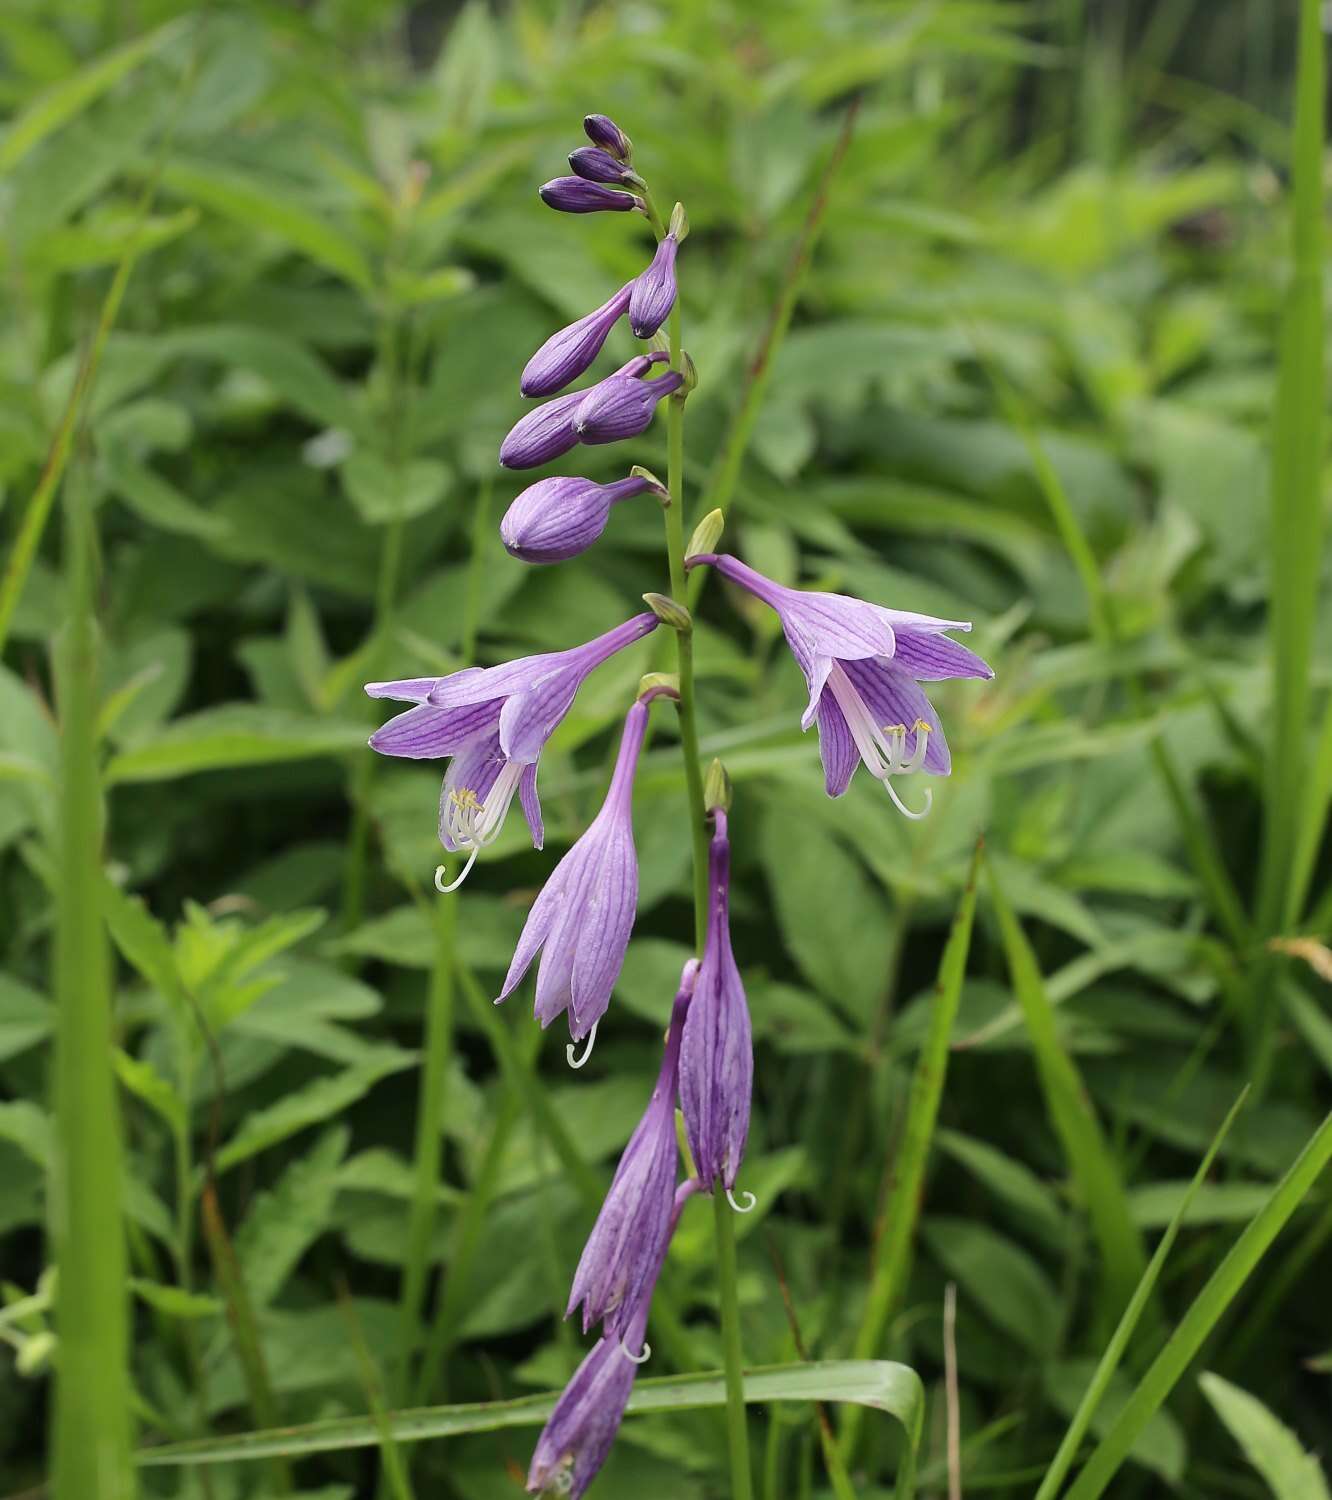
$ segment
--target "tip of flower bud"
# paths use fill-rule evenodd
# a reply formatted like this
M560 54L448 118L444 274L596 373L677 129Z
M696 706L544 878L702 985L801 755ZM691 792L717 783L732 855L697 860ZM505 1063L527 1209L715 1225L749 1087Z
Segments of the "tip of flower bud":
M630 471L630 477L645 482L658 496L664 504L669 504L669 490L652 471L640 465L633 465Z
M692 617L685 606L666 596L655 592L649 592L642 595L643 600L662 623L680 632L692 631Z
M679 243L683 242L689 233L689 222L687 213L682 203L676 202L669 223L668 233Z
M687 350L681 350L681 372L683 376L683 382L679 397L681 400L696 388L698 383L698 374L696 366Z
M640 680L637 693L637 701L643 701L651 696L667 696L678 699L679 695L679 674L655 671L644 674Z
M686 562L701 554L710 554L714 552L724 530L724 515L720 509L713 509L702 518L696 527L688 543L685 554Z
M720 808L723 812L729 812L733 798L733 785L724 765L720 759L714 758L707 770L704 781L704 803L708 812L712 812Z

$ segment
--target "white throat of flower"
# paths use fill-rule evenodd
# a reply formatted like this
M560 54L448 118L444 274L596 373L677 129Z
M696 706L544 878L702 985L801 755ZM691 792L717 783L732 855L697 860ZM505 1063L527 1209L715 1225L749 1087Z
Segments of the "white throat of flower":
M924 760L930 727L923 719L918 719L913 727L915 740L911 756L906 755L907 725L878 726L866 703L839 664L833 663L826 684L842 712L861 758L869 772L882 783L899 811L908 818L916 820L926 817L932 804L932 790L926 787L924 806L916 812L905 805L893 786L890 778L897 775L908 775L920 770Z
M447 794L445 808L445 827L451 841L457 849L470 851L462 872L450 883L444 884L445 866L439 866L435 873L435 886L442 893L449 893L459 888L469 873L481 849L494 841L498 836L525 767L524 763L510 760L505 762L484 802L478 799L474 790L465 787L451 789Z

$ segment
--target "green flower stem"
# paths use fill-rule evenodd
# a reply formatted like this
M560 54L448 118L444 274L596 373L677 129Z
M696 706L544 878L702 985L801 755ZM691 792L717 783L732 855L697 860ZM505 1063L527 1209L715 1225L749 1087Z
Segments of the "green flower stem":
M56 914L53 987L57 1003L54 1072L57 1152L52 1188L55 1255L59 1276L57 1328L60 1340L53 1427L54 1493L83 1500L129 1500L135 1492L131 1463L128 1293L118 1101L113 1077L110 966L101 897L104 821L97 762L98 656L96 627L92 613L94 536L85 496L77 485L67 487L70 614L57 649L56 672L60 726L59 814L56 850Z
M728 1201L714 1193L717 1261L727 1397L727 1424L732 1483L732 1500L752 1500L752 1480L743 1378L743 1358L739 1321L734 1226ZM696 721L691 629L676 631L679 690L678 713L692 836L696 950L701 954L706 934L708 901L708 841ZM684 468L683 420L686 392L668 397L667 421L669 502L664 509L671 598L684 605L687 599L684 554L683 490ZM670 369L683 372L681 308L678 295L669 320ZM644 193L649 219L659 240L666 231L650 194Z

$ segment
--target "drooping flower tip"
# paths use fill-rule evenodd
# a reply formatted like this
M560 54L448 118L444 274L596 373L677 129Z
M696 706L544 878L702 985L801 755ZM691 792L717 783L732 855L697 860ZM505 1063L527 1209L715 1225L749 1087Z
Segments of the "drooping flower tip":
M584 117L583 125L586 134L592 143L620 161L631 161L633 153L632 142L626 133L608 116L594 113Z
M593 182L618 185L639 185L641 181L637 174L621 159L599 146L583 146L575 149L568 157L569 164L575 174L581 178Z
M586 550L600 537L607 523L613 503L642 494L653 487L648 480L633 476L605 485L580 477L556 477L543 480L521 492L513 501L500 524L500 536L507 551L519 560L534 564L545 564L566 560Z
M575 175L554 178L537 189L543 202L552 208L566 213L588 213L606 211L625 212L642 208L644 200L631 193L619 191Z
M537 1442L529 1470L526 1489L533 1495L555 1494L569 1500L579 1500L606 1461L627 1405L637 1371L634 1361L624 1358L619 1337L607 1334L593 1346L563 1391Z
M520 378L520 390L525 397L536 397L554 394L586 371L595 360L612 328L628 307L634 283L630 282L621 288L601 306L551 336L529 360Z
M632 285L632 294L628 305L630 326L635 337L646 340L656 334L670 313L677 296L675 268L678 242L674 235L668 234L660 241L652 261Z

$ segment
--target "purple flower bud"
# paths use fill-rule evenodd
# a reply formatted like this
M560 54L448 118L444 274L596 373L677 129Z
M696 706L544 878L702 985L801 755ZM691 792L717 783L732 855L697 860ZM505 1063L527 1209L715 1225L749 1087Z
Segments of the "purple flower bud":
M576 148L568 157L570 166L580 178L599 183L622 185L640 185L641 179L624 162L600 147L590 146Z
M552 1492L570 1500L579 1500L604 1464L619 1428L637 1373L637 1363L627 1356L617 1335L603 1336L584 1359L562 1393L536 1444L529 1471L527 1489L534 1496Z
M554 394L588 369L600 351L611 329L628 307L635 282L625 285L597 309L552 335L530 359L522 374L519 387L524 396L536 397Z
M499 454L500 465L513 469L534 468L549 462L572 448L579 440L579 434L573 425L572 417L586 395L587 391L575 391L545 404L528 413L515 424L502 443Z
M500 524L500 535L508 553L528 563L552 563L573 557L590 547L604 531L612 504L655 488L649 480L633 477L602 485L582 477L551 477L529 487L516 497Z
M624 162L632 159L632 144L629 137L605 114L588 114L583 122L585 132L594 145L600 147L612 156Z
M674 370L650 381L641 378L649 366L665 358L665 354L655 353L632 361L585 393L582 401L571 417L578 440L589 445L603 444L634 436L644 431L651 421L657 403L682 385L685 377Z
M702 961L683 1028L679 1072L679 1091L688 1142L703 1189L710 1192L719 1180L728 1191L733 1188L742 1161L749 1128L753 1066L750 1020L744 990L731 948L728 911L729 847L726 812L717 808L710 853L708 926Z
M674 1116L681 1034L699 966L692 958L685 966L675 999L662 1064L649 1105L626 1147L575 1274L566 1317L581 1303L583 1330L604 1319L606 1333L622 1333L628 1317L650 1291L670 1237L678 1163Z
M674 304L677 292L675 266L678 242L674 235L667 234L661 241L650 265L631 285L631 297L628 305L630 326L634 336L643 339L651 338L665 321Z
M602 211L629 211L642 205L642 200L634 195L617 191L577 176L565 176L551 180L539 188L539 195L548 206L560 211L572 213L588 213Z

